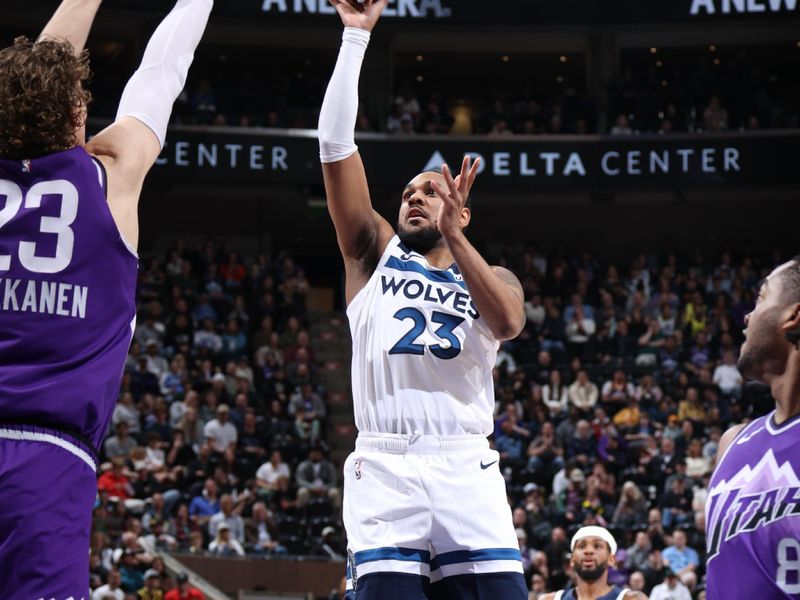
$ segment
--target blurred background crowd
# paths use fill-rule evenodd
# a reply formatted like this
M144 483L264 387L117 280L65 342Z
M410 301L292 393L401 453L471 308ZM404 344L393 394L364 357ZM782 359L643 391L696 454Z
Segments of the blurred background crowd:
M664 582L702 598L704 539L703 507L720 435L730 423L741 421L770 401L761 387L745 386L735 364L745 315L752 309L759 281L779 258L721 252L718 256L638 253L628 264L602 264L587 252L575 256L547 255L532 245L505 246L493 260L513 270L524 284L527 325L520 337L502 345L495 370L496 418L492 442L499 452L531 597L564 586L569 576L569 537L580 525L599 524L612 530L621 544L612 580L648 592ZM226 242L212 239L194 248L177 238L165 256L142 256L138 295L139 317L110 431L104 443L92 537L92 581L95 588L119 580L120 598L133 597L142 589L170 589L159 551L258 557L314 556L343 561L347 550L341 520L341 464L331 456L330 394L318 375L326 366L314 353L320 341L305 304L310 285L303 267L287 254L242 257Z

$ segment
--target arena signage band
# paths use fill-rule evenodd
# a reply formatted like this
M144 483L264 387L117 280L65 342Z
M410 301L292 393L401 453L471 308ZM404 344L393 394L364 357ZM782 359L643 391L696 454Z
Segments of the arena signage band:
M800 134L705 135L536 138L494 140L484 137L453 137L441 136L401 138L371 134L357 140L371 185L385 187L402 186L413 174L448 163L456 166L464 154L482 157L481 183L488 188L517 189L545 189L567 186L584 189L606 189L620 187L653 187L716 184L780 184L800 181L800 171L792 163L800 153ZM322 182L317 142L312 131L286 135L230 129L174 128L154 173L178 182L235 180L247 183L318 184Z
M585 0L495 0L489 10L484 0L390 0L384 15L388 22L399 20L439 23L443 21L471 24L493 23L550 25L555 24L592 25L703 20L732 18L751 19L770 17L800 16L799 0L653 0L645 2L641 0L608 0L604 2L589 2ZM328 0L216 0L215 14L248 17L307 19L334 18L335 10ZM130 9L163 11L164 3L160 0L105 0L104 6Z

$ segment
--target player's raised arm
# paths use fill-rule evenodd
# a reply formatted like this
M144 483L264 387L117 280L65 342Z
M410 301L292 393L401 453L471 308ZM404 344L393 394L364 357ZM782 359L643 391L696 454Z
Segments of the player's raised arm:
M470 212L466 205L471 188L477 174L479 159L472 163L467 155L463 160L461 173L454 180L446 164L441 168L448 189L443 188L433 181L431 185L442 201L437 218L437 225L449 248L461 272L475 305L494 335L499 340L513 339L521 332L525 324L524 295L521 284L515 275L503 267L489 265L467 239L463 229L469 223Z
M63 0L41 33L37 41L48 39L67 40L73 47L76 55L80 54L84 48L96 14L103 0Z
M91 140L86 149L102 161L108 172L108 202L118 226L129 242L135 245L138 238L137 204L144 177L155 162L164 144L173 105L184 86L194 52L202 37L213 5L213 0L179 0L154 32L147 46L140 66L128 83L123 93L115 122Z
M319 119L319 132L320 154L329 210L336 229L339 245L344 258L347 275L347 287L346 294L348 303L367 281L380 254L394 233L390 225L373 210L364 169L354 138L354 133L358 110L358 85L362 63L372 30L389 0L367 1L364 10L359 12L345 0L330 0L337 10L345 27L338 59L326 93Z

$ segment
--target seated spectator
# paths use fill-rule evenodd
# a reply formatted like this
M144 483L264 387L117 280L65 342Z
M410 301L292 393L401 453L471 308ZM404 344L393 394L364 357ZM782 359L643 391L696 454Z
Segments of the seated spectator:
M695 423L704 425L707 417L706 410L702 403L697 387L689 387L686 392L686 397L679 402L678 419L682 421L686 419L693 421Z
M133 437L137 437L141 432L141 421L140 423L141 414L134 402L133 395L129 392L122 392L112 414L112 422L115 426L119 421L125 421L128 425L128 431Z
M563 384L562 379L561 372L554 368L550 373L548 382L542 386L542 400L549 412L551 417L559 421L562 416L566 414L568 407L568 388Z
M134 490L129 476L131 473L125 469L125 460L121 457L116 457L111 462L111 468L107 468L98 479L98 491L107 493L110 498L114 498L123 502L134 496Z
M326 415L326 409L325 404L321 396L313 388L311 382L307 382L295 391L290 400L288 411L293 417L298 407L303 406L305 418L308 421L312 421L325 419Z
M543 472L547 474L552 474L564 467L564 448L560 441L555 435L555 431L552 423L548 421L543 423L540 433L530 444L528 448L528 469L533 472Z
M719 387L723 395L727 397L738 398L741 396L741 391L743 380L742 376L736 365L736 359L733 351L726 351L723 355L723 363L716 367L713 374L713 383Z
M594 319L585 313L583 306L576 306L572 317L566 322L565 331L565 335L571 356L585 357L585 351L589 342L596 331L596 325Z
M664 569L663 575L664 581L653 588L650 594L650 600L692 600L692 596L689 590L679 579L677 575L670 567Z
M296 471L296 480L298 487L297 497L299 505L304 506L312 496L329 498L337 509L341 504L340 490L336 487L337 479L337 470L325 456L323 449L318 446L313 446L309 452L308 458L299 464Z
M525 439L516 432L514 423L511 419L506 419L501 422L501 431L495 440L495 446L503 463L513 468L518 468L522 466L525 449Z
M686 464L686 475L697 481L701 481L702 477L711 471L711 464L709 459L702 455L701 439L695 438L689 442L687 453L685 460Z
M696 585L697 581L696 571L699 565L699 557L697 551L687 545L686 533L682 530L678 529L673 534L673 545L664 549L663 554L664 561L676 574L683 584L684 584L692 591Z
M711 96L708 103L703 112L703 122L705 130L713 132L720 131L728 129L728 111L722 106L718 96Z
M610 133L612 135L630 135L634 133L631 127L627 115L621 114L616 117L615 125L611 128Z
M634 544L627 548L627 554L625 562L625 568L629 571L633 572L646 570L648 566L648 559L652 548L650 540L645 531L638 531L636 535ZM616 523L616 515L614 521Z
M176 577L176 586L165 594L164 600L206 600L205 595L199 590L190 584L188 576L185 572L179 572Z
M116 435L107 438L103 446L105 454L108 459L113 459L118 457L127 458L133 448L137 446L137 442L129 434L129 426L127 421L121 420L115 424Z
M91 600L125 600L125 593L121 587L121 575L119 570L113 567L109 572L107 583L96 588L92 593Z
M612 523L617 527L624 530L630 530L645 523L647 514L648 506L646 501L641 491L633 481L626 481L623 485L618 504L612 518ZM635 568L643 568L645 564L640 564ZM641 557L643 560L646 556L646 552Z
M598 386L589 380L588 372L584 369L578 371L576 380L568 388L569 399L572 405L580 411L585 417L590 415L598 401L599 393Z
M138 567L135 551L128 548L122 552L117 566L120 576L120 588L127 594L135 595L144 585L144 580L143 573Z
M211 477L206 480L201 494L193 498L189 507L189 514L193 521L199 524L204 525L210 520L212 516L220 512L220 504L217 495L218 487L216 481Z
M347 552L337 537L335 528L331 526L327 526L322 530L320 542L317 546L315 554L319 556L323 556L331 560L340 561L345 560Z
M630 398L635 398L635 387L628 381L624 370L618 369L614 371L612 379L604 383L601 392L601 397L606 413L613 417L613 415L627 405Z
M210 519L208 525L209 536L216 539L218 530L224 523L229 528L231 539L243 543L245 538L244 533L244 522L241 516L240 517L243 507L243 502L246 498L246 495L242 495L239 501L235 506L232 497L228 494L224 494L220 497L219 504L219 512L215 513Z
M220 404L216 410L216 417L208 422L204 428L204 437L211 445L212 450L218 453L222 453L229 449L235 450L238 434L235 426L229 422L230 408L225 404Z
M276 539L276 530L274 522L271 515L263 502L255 502L252 508L252 518L247 520L245 531L245 539L247 552L255 554L286 554L287 550Z
M236 556L245 556L244 550L239 542L231 537L230 527L224 522L217 527L216 535L209 545L208 549L211 554L215 556L229 557Z
M256 474L256 490L259 495L268 498L274 493L280 490L282 486L290 479L291 475L289 467L283 460L280 450L273 450L269 461L260 466Z
M670 488L663 496L661 502L661 509L663 513L663 521L664 527L668 529L674 526L681 526L691 523L693 519L692 502L692 496L691 491L687 489L685 476L677 475L672 480Z
M590 423L584 419L580 419L576 425L575 432L570 438L567 444L567 458L576 460L581 465L588 465L590 460L597 456L597 441L592 430Z

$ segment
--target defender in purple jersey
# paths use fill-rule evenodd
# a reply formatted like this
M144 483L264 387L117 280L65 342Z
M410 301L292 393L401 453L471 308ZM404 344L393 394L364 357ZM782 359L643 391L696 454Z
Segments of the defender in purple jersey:
M89 597L89 540L92 504L95 498L97 453L115 404L135 320L135 296L138 261L135 248L138 236L137 203L143 180L161 151L173 102L182 89L194 49L202 36L212 5L212 0L179 0L151 38L140 67L126 87L115 123L86 143L84 127L89 96L83 86L90 72L83 47L101 0L64 0L36 43L21 38L0 53L0 598L18 600L77 600Z
M762 284L755 308L746 318L746 340L742 347L738 367L745 377L769 384L777 408L769 415L727 430L720 443L717 464L710 483L706 507L707 567L707 599L712 600L735 598L800 599L800 255L775 269Z

